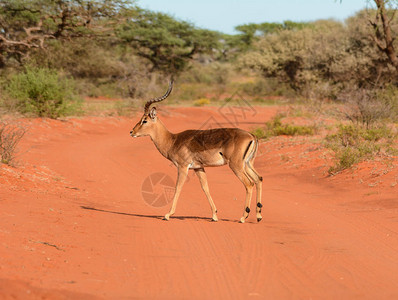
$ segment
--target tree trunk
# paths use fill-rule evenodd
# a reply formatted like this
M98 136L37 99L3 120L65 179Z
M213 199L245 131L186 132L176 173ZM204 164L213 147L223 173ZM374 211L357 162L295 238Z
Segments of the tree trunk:
M383 52L385 52L389 59L391 63L395 68L398 73L398 59L396 51L393 44L394 40L393 36L392 35L390 23L393 20L389 20L386 10L385 5L385 1L383 0L374 0L376 4L381 20L384 34L383 37L385 44L385 46L381 48L379 45L379 49L380 47Z

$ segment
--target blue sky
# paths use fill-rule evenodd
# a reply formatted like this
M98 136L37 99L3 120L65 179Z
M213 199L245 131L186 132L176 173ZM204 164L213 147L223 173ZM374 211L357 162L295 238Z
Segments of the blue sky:
M343 0L340 4L340 0L242 0L195 0L191 1L187 0L137 0L137 4L141 7L155 11L167 13L181 20L189 21L199 27L208 29L217 30L226 33L235 33L234 27L238 25L249 23L276 22L281 22L285 20L298 21L310 21L321 19L333 18L339 20L343 20L352 15L359 10L366 7L367 0Z

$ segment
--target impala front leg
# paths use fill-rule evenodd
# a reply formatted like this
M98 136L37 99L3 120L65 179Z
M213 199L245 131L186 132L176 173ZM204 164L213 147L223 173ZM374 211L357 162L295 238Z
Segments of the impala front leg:
M169 220L170 216L174 214L175 212L178 199L183 185L184 185L188 172L188 167L179 167L178 169L178 173L176 186L175 193L173 198L172 205L170 212L166 214L164 218L165 220Z
M215 205L210 194L208 186L206 174L204 168L200 168L202 169L195 169L195 172L200 180L201 186L208 200L211 207L212 213L212 220L214 221L218 221L217 214L217 210Z

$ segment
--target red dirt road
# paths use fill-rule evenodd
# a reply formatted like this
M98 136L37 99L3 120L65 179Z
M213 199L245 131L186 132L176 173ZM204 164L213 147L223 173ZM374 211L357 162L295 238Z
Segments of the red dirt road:
M254 167L263 175L263 222L255 222L255 204L252 200L252 212L245 224L237 223L244 210L244 188L228 167L207 168L210 190L218 210L219 223L210 222L211 211L197 178L192 173L183 189L175 216L169 221L162 220L170 205L159 207L150 206L143 199L141 189L144 179L157 171L176 179L176 169L159 154L149 138L132 139L128 134L138 117L133 120L122 118L94 118L72 119L65 122L49 120L22 120L30 129L22 144L21 165L16 169L3 166L0 175L0 299L206 299L398 299L398 220L397 171L396 160L382 172L370 163L361 164L356 171L348 171L331 178L324 173L331 159L326 150L311 143L293 143L295 139L279 138L262 144ZM219 112L208 108L164 108L158 114L169 130L176 132L190 128L200 128L205 120L220 119ZM257 113L250 121L265 122L276 112L276 108L257 108ZM240 127L248 129L254 125L241 119Z

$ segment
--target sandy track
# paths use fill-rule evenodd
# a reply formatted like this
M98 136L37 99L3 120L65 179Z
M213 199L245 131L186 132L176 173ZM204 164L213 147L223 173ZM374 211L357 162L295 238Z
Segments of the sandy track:
M288 169L265 154L257 158L255 166L264 178L263 221L257 224L253 212L245 225L237 223L244 209L244 188L228 167L212 168L207 170L211 193L219 211L220 223L210 222L210 208L195 176L191 174L182 192L175 217L168 222L161 220L170 207L152 207L142 199L141 188L144 178L155 172L162 172L175 179L176 171L157 151L149 138L133 139L127 134L134 124L127 119L91 118L61 124L57 121L34 123L24 145L27 150L22 159L39 168L45 167L55 173L39 188L18 182L15 189L6 189L7 185L0 185L0 214L2 221L0 232L0 278L0 296L19 299L47 297L56 299L79 298L95 298L220 299L337 299L392 299L398 297L398 206L395 187L372 189L349 180L339 183L325 177L320 164ZM217 112L210 109L164 109L160 116L168 128L175 132L188 128L198 128L210 117L217 117ZM254 120L262 123L275 113L276 108L259 108ZM251 124L242 122L241 127L250 128Z

